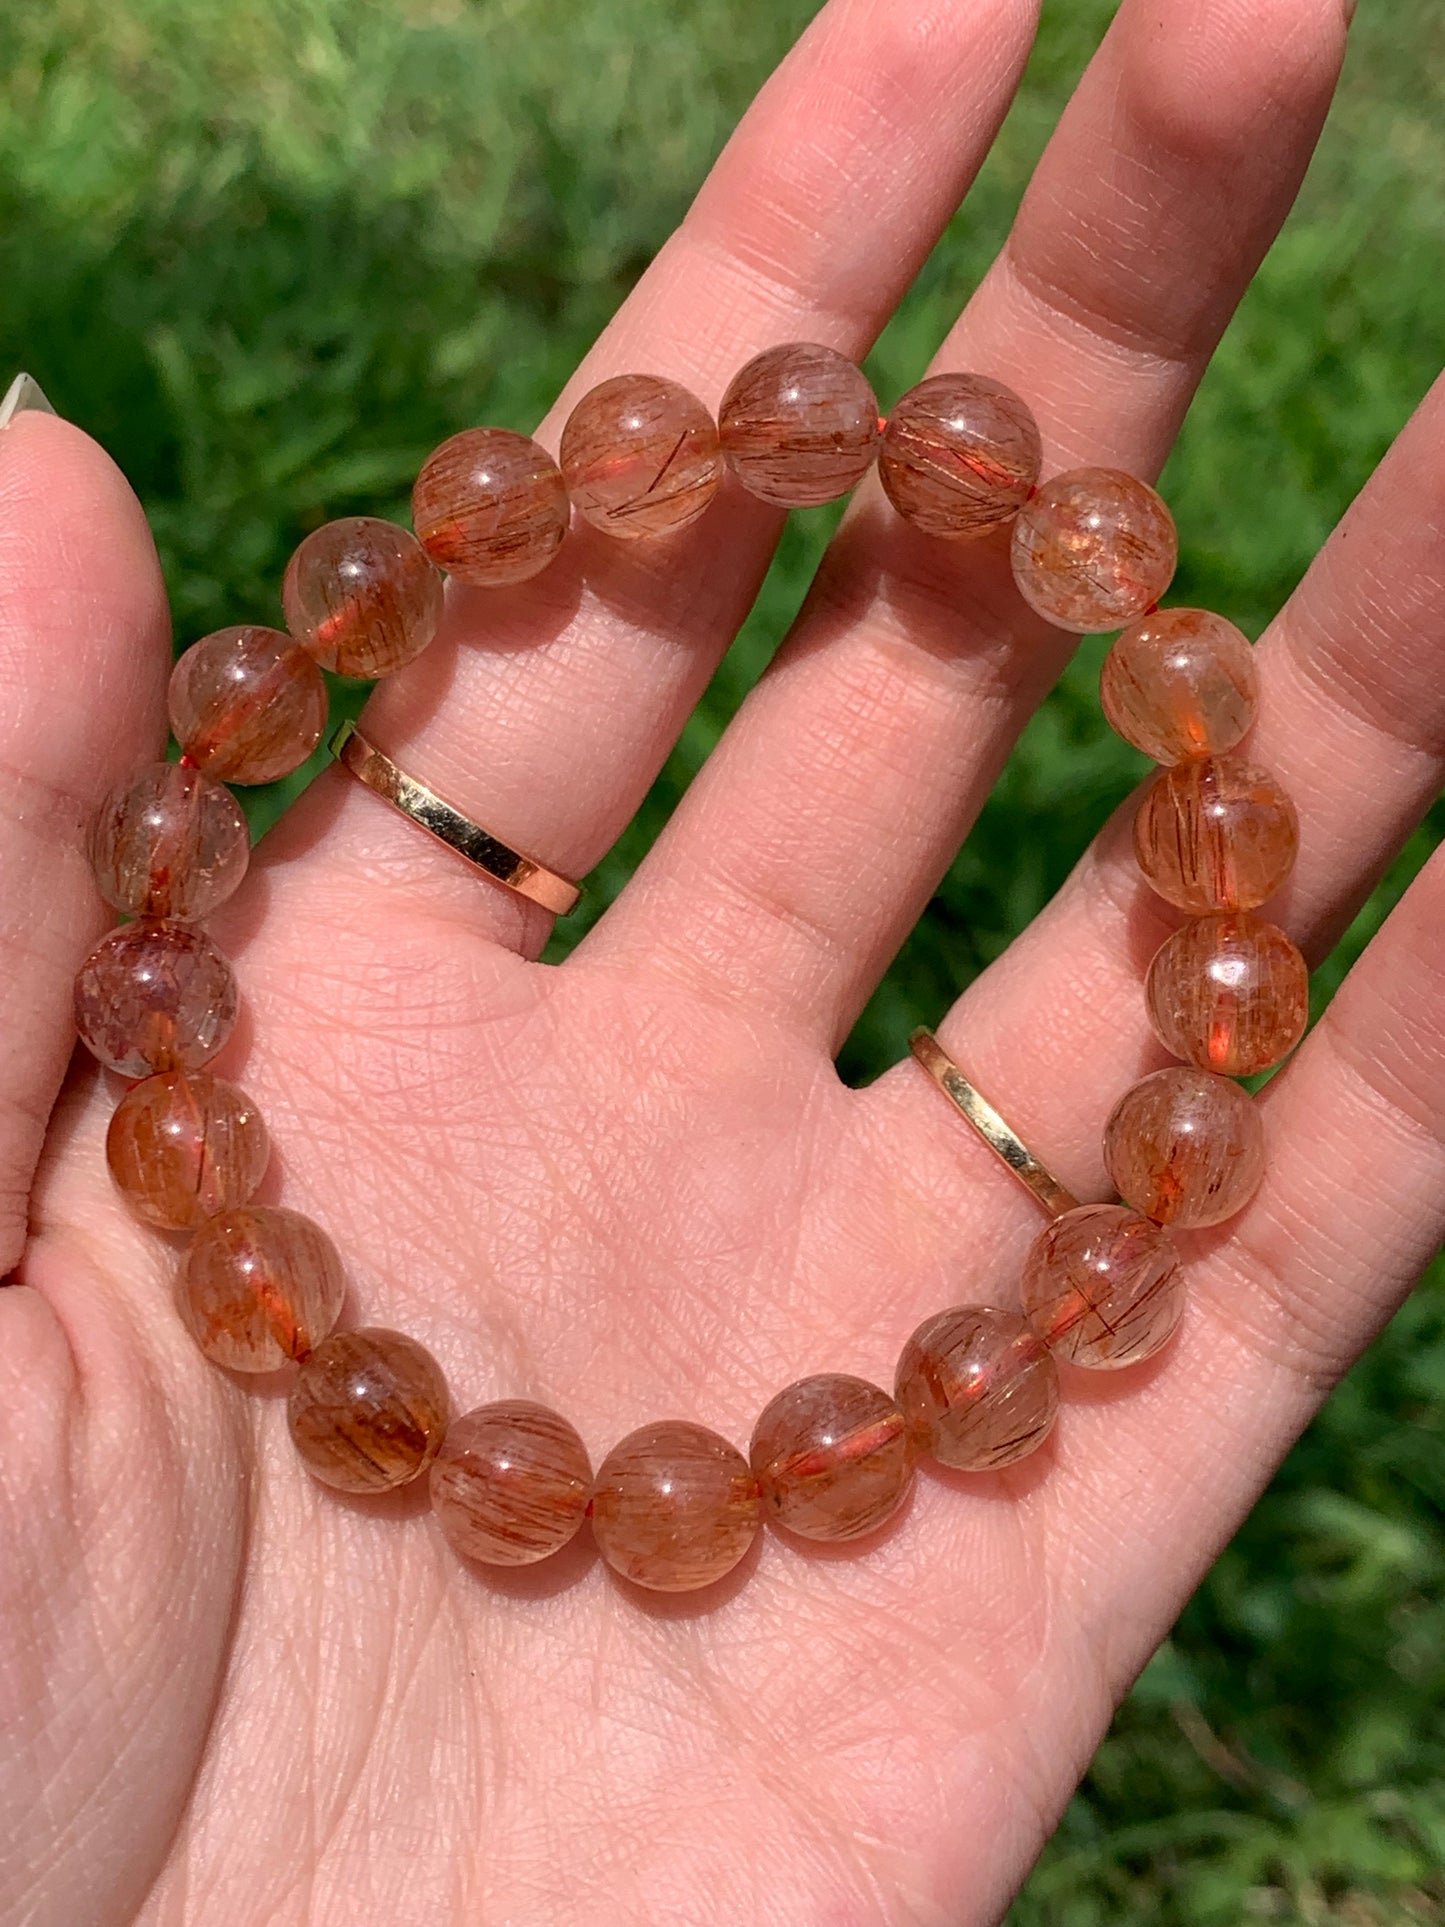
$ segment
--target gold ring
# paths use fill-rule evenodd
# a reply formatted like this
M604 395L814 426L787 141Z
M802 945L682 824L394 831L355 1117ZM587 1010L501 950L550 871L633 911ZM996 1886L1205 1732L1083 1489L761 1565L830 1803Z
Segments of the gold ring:
M912 1054L989 1148L1052 1218L1077 1208L1078 1200L1058 1182L972 1084L926 1028L919 1028L909 1037Z
M489 879L559 915L565 915L575 907L581 893L578 887L529 857L504 844L426 786L407 774L348 722L336 731L329 744L337 761L410 820L472 864Z

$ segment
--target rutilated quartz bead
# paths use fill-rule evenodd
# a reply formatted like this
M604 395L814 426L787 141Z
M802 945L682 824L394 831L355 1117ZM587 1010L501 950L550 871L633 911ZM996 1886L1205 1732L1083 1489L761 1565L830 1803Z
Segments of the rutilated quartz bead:
M1145 993L1155 1034L1173 1054L1202 1069L1230 1076L1250 1076L1279 1062L1298 1045L1308 1019L1308 971L1302 954L1282 930L1247 911L1200 918L1184 925L1164 943L1150 964Z
M449 1394L441 1368L427 1350L407 1335L376 1326L333 1334L319 1342L304 1360L288 1399L288 1426L305 1469L324 1484L349 1493L377 1493L409 1483L428 1469L441 1445L449 1414Z
M592 1489L591 1468L583 1441L566 1418L540 1404L521 1399L497 1401L464 1414L452 1423L430 1471L430 1496L441 1530L456 1553L484 1564L505 1567L529 1565L553 1554L573 1539L584 1521Z
M1137 859L1148 884L1166 901L1193 914L1257 907L1281 887L1293 868L1298 848L1298 819L1293 803L1270 773L1235 757L1209 757L1161 770L1145 790L1135 817L1134 840Z
M1138 617L1165 592L1177 566L1177 533L1167 505L1151 487L1124 472L1085 467L1053 478L1021 509L1014 523L1011 554L1015 581L1026 602L1047 621L1076 632L1106 632Z
M250 1204L219 1213L204 1222L190 1244L181 1269L181 1310L202 1351L215 1363L241 1372L264 1373L306 1356L332 1331L339 1317L345 1290L341 1261L329 1236L309 1218L289 1209Z
M885 1392L864 1380L844 1374L821 1374L795 1382L777 1395L762 1412L752 1436L749 1459L761 1491L764 1514L776 1524L811 1541L848 1541L874 1531L897 1511L912 1481L914 1452L899 1406Z
M113 1178L132 1210L143 1220L167 1230L193 1229L209 1216L250 1201L264 1174L269 1152L267 1133L258 1109L240 1088L203 1070L174 1071L149 1076L125 1094L114 1113L107 1133L107 1159Z
M249 837L244 816L228 790L197 770L161 761L113 789L102 802L90 830L89 853L98 885L105 901L128 916L189 922L206 917L232 894L245 876L249 858Z
M282 603L290 635L321 667L349 677L380 678L392 674L417 657L435 637L443 613L444 585L440 572L415 537L394 523L372 517L352 517L331 521L307 535L290 557L283 580Z
M570 506L561 474L549 454L530 437L505 428L468 429L448 439L429 455L418 476L412 498L413 518L419 539L433 561L464 582L482 586L505 586L531 579L551 562L566 533Z
M101 940L82 967L75 981L75 1019L81 1041L104 1065L126 1077L141 1078L162 1070L200 1068L221 1050L234 1028L238 1004L236 981L228 961L203 930L187 924L142 921L121 926Z
M919 1326L902 1348L894 1390L917 1449L958 1470L985 1471L1009 1466L1034 1452L1054 1426L1059 1404L1058 1372L1050 1352L1023 1318L1012 1312L984 1306L965 1306L942 1311Z
M215 780L250 785L268 783L293 772L315 748L325 727L328 697L322 673L306 653L282 632L253 625L239 625L216 631L191 645L177 660L170 679L168 703L172 733L189 759Z
M718 1581L744 1557L757 1533L761 1516L758 1481L743 1456L717 1433L689 1421L655 1422L631 1433L610 1451L597 1472L592 1499L592 1531L605 1560L616 1572L644 1588L664 1592L688 1592Z
M1116 1369L1141 1361L1160 1349L1175 1330L1183 1309L1184 1288L1177 1254L1167 1233L1135 1211L1111 1203L1080 1206L1055 1218L1039 1237L1026 1258L1021 1281L1022 1311L1035 1332L1058 1356L1086 1369Z
M1170 765L1232 750L1251 726L1257 705L1258 680L1251 643L1239 628L1215 613L1190 608L1168 608L1142 617L1118 637L1104 662L1100 683L1101 707L1116 733L1157 763Z
M1153 1222L1194 1229L1218 1224L1236 1215L1251 1199L1264 1174L1264 1137L1260 1112L1247 1092L1229 1079L1190 1067L1171 1067L1144 1078L1124 1094L1109 1117L1104 1134L1104 1162L1122 1198Z
M952 538L978 537L1010 520L1027 501L1040 473L1041 445L1038 427L1028 406L1006 386L981 375L948 372L924 379L900 399L888 417L879 454L880 480L897 513L926 534Z
M786 507L819 505L845 494L863 478L876 457L880 438L876 398L865 376L854 363L830 348L804 342L773 347L748 362L732 380L719 410L718 423L723 454L742 485L760 499Z
M723 470L717 426L701 401L676 382L648 375L622 375L601 383L581 398L562 431L559 466L572 504L587 523L626 541L668 535L689 525L703 513L719 488Z

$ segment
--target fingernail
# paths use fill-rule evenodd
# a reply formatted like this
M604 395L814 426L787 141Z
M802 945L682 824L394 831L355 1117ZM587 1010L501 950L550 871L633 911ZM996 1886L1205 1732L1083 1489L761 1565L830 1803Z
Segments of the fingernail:
M15 416L23 412L56 413L37 382L29 374L22 371L16 375L0 403L0 429L8 426Z

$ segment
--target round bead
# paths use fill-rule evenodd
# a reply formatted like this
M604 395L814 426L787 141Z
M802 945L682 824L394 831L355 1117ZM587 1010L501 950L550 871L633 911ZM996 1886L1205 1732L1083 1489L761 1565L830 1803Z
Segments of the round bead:
M862 479L875 459L880 439L876 397L861 369L834 350L811 344L788 344L769 349L753 359L733 378L720 407L718 422L724 457L744 487L760 499L787 507L819 505L847 493Z
M874 1531L896 1511L908 1491L913 1471L913 1448L899 1407L884 1391L862 1379L842 1374L823 1374L797 1381L780 1393L765 1407L752 1436L750 1458L768 1518L810 1541L848 1541Z
M306 1356L336 1326L346 1289L340 1259L329 1236L309 1218L289 1209L250 1204L228 1210L206 1220L192 1239L181 1269L181 1311L201 1350L217 1364L245 1373L267 1372Z
M238 1002L236 982L229 962L202 929L186 924L141 922L121 926L102 939L81 968L75 983L75 1021L82 1042L104 1065L126 1077L142 1078L156 1071L199 1068L222 1050L235 1024Z
M1118 1204L1084 1205L1059 1216L1042 1233L1026 1257L1020 1290L1025 1317L1056 1355L1087 1369L1116 1369L1143 1360L1161 1348L1176 1328L1184 1305L1184 1288L1178 1257L1169 1236L1158 1225Z
M688 526L702 514L717 491L723 472L717 427L702 402L677 383L648 375L623 375L604 382L585 395L570 415L560 440L560 468L571 501L582 518L608 534L627 540L667 535Z
M715 1432L687 1421L660 1421L628 1434L607 1456L597 1473L592 1500L592 1531L605 1560L620 1575L648 1589L663 1592L690 1592L719 1580L743 1558L756 1535L761 1515L758 1482L741 1454Z
M367 1327L325 1337L304 1360L288 1399L288 1424L297 1452L310 1474L328 1486L352 1493L380 1493L413 1481L429 1468L442 1443L449 1414L449 1394L441 1368L428 1351L407 1335L381 1328Z
M251 624L220 629L190 646L178 659L169 682L168 703L172 731L185 754L214 780L250 785L272 782L294 771L314 750L325 727L328 700L323 675L308 655L281 632Z
M1037 424L1024 401L1004 385L979 375L962 373L933 375L905 393L887 419L879 455L880 480L897 513L926 533L946 537L974 538L1010 520L1026 502L1040 475L1041 445Z
M450 437L428 456L415 485L412 501L414 523L421 542L433 561L464 582L485 586L516 584L537 575L552 560L566 533L569 511L566 489L557 466L543 448L529 437L504 428L475 428Z
M250 1201L264 1174L269 1154L267 1132L258 1109L238 1087L202 1070L161 1072L135 1085L120 1101L109 1125L106 1150L111 1175L133 1211L145 1221L168 1230L193 1229L209 1216Z
M109 792L93 821L89 853L99 889L106 902L130 917L197 922L232 895L247 872L250 840L244 815L228 790L196 770L163 761Z
M435 637L443 613L444 585L441 574L413 535L395 524L373 517L352 517L329 522L306 537L290 557L283 580L282 601L290 636L323 668L350 677L378 678L390 675L417 657Z
M1135 819L1134 840L1138 864L1151 887L1170 904L1197 915L1222 910L1255 908L1281 888L1294 866L1300 832L1295 806L1271 774L1240 759L1211 757L1161 770L1143 793Z
M1040 616L1062 628L1080 632L1109 631L1139 616L1166 591L1177 563L1177 536L1171 514L1159 494L1140 480L1119 471L1085 467L1050 480L1020 511L1015 521L1012 540L1012 568L1021 595Z
M1155 1032L1170 1052L1199 1068L1230 1076L1246 1076L1264 1070L1287 1056L1301 1040L1308 1018L1308 970L1300 951L1282 930L1253 914L1241 912L1201 918L1183 926L1157 951L1147 974L1147 1004Z
M430 1498L443 1533L457 1554L489 1565L509 1567L533 1564L571 1542L583 1523L592 1489L592 1473L586 1449L578 1433L564 1417L543 1405L524 1400L502 1400L470 1411L452 1424L430 1472Z
M1253 724L1257 704L1258 680L1252 646L1242 631L1217 613L1187 608L1171 608L1146 615L1123 632L1112 647L1101 671L1100 696L1105 717L1119 735L1157 763L1169 765L1231 750Z
M1052 1431L1059 1405L1058 1371L1051 1354L1026 1322L1013 1312L980 1305L948 1309L929 1319L912 1334L900 1356L895 1390L916 1447L947 1466L970 1471L994 1470L1014 1463L1031 1454Z
M1228 1079L1188 1066L1161 1070L1135 1084L1118 1102L1105 1126L1104 1162L1122 1198L1154 1222L1195 1229L1219 1224L1236 1215L1254 1194L1264 1174L1264 1135L1260 1112L1247 1092Z

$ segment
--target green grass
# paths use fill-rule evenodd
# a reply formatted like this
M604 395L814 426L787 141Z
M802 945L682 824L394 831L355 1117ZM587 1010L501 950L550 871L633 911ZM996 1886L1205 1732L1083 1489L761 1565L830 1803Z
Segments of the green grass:
M181 641L236 619L277 620L280 570L296 537L328 516L365 509L404 517L408 481L435 440L476 419L530 426L667 232L757 83L813 11L811 0L474 0L126 0L20 0L0 18L0 223L7 239L0 295L0 374L22 364L121 460L145 501L161 548ZM1438 1277L1408 1305L1303 1440L1133 1693L1012 1918L1017 1926L1445 1921L1445 1295ZM1177 592L1220 608L1257 633L1437 370L1445 194L1438 160L1445 26L1429 0L1364 0L1340 105L1301 202L1210 373L1164 481L1185 539ZM1047 898L1140 767L1100 723L1091 645L1026 734L976 832L848 1044L844 1067L861 1081L896 1056L910 1023L933 1018ZM885 403L909 384L1000 240L1038 149L1111 9L1103 0L1053 0L1025 88L986 173L869 364ZM596 878L599 902L613 895L695 771L796 608L833 516L796 517L752 618L634 828ZM1437 809L1318 979L1326 996L1445 827Z

